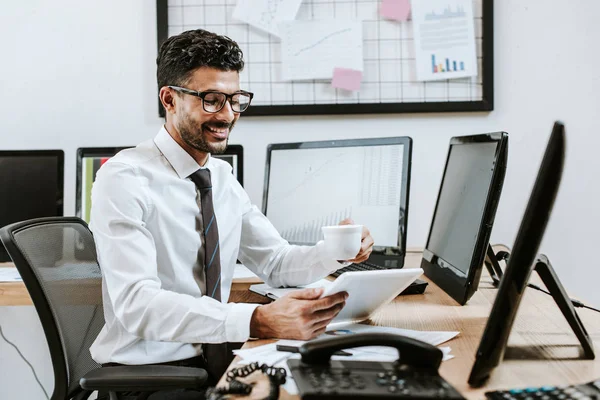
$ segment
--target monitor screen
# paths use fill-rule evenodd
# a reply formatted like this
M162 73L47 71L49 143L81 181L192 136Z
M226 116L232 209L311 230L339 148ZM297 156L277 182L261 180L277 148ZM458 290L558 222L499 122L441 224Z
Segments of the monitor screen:
M451 268L455 268L457 273L466 277L479 232L494 170L495 157L497 146L496 142L456 144L450 147L445 175L439 195L438 206L432 223L431 232L427 248L432 252L450 264Z
M41 217L63 216L64 154L62 150L24 150L22 151L0 151L0 185L3 189L0 198L0 227L16 222ZM9 262L10 258L0 243L0 262Z
M376 248L395 247L404 247L406 228L411 149L411 138L404 137L277 144L270 145L268 151L263 211L283 237L291 243L300 244L314 244L322 239L321 226L336 225L345 218L351 218L358 224L367 225L374 239Z
M97 173L101 166L118 152L129 147L107 147L103 148L79 148L77 151L76 170L76 215L89 223L91 208L91 189ZM242 145L229 145L224 154L212 155L229 163L232 167L232 172L239 182L243 185L243 149Z
M98 171L103 164L120 151L129 147L108 147L104 148L81 148L77 149L76 172L76 215L88 223L90 219L91 203L91 194L92 186Z
M505 176L508 147L508 135L503 132L456 137L451 138L445 166L427 242L423 254L421 266L428 277L460 304L465 304L477 289L493 223Z
M482 386L503 357L517 312L531 274L534 269L538 272L546 288L571 326L583 348L583 354L586 359L595 359L593 339L586 331L574 308L571 300L564 289L546 256L537 254L551 215L555 199L560 185L564 164L566 140L564 125L557 121L554 125L521 221L517 235L503 275L488 319L475 355L475 359L468 381L469 385L476 387ZM520 329L519 334L540 337L540 333L530 320L526 325L531 330ZM535 342L537 348L542 351L545 340ZM573 347L571 340L567 343L551 345L554 346ZM527 356L523 350L519 356Z

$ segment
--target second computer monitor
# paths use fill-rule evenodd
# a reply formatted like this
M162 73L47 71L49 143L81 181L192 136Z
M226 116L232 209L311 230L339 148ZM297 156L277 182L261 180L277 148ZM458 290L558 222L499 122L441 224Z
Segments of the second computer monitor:
M0 186L2 190L0 197L0 227L24 220L42 217L63 216L64 151L60 150L16 150L14 151L0 151ZM0 242L0 263L12 260L4 247Z
M460 304L465 304L478 287L479 280L504 179L508 149L508 135L502 132L487 134L457 137L451 139L445 167L427 242L425 247L421 266L428 277Z
M272 144L268 146L263 199L263 211L282 236L291 243L310 246L322 239L321 226L336 225L346 217L368 227L375 241L375 245L370 261L374 263L392 268L399 268L403 266L406 242L412 146L412 140L408 137L379 138Z
M89 223L91 207L91 189L97 173L100 167L110 158L120 151L130 147L96 147L92 148L80 148L77 150L76 171L76 215ZM227 147L225 153L211 156L224 160L232 166L232 172L239 182L243 185L243 146L232 144Z

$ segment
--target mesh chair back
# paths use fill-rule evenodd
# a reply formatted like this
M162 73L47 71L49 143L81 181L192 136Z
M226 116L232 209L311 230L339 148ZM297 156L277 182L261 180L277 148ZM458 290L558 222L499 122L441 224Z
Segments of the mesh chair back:
M23 279L38 313L48 342L55 375L55 386L52 399L61 399L70 398L79 391L79 379L87 372L100 366L91 359L89 348L104 324L101 290L101 277L93 237L85 222L78 218L70 217L51 217L20 222L0 229L0 237Z

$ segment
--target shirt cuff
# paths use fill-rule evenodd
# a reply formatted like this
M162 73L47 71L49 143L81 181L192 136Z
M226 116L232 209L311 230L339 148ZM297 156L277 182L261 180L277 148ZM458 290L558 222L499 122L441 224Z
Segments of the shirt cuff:
M247 341L250 335L250 324L251 318L255 310L260 304L232 303L232 306L226 318L225 325L225 334L227 342L243 342Z

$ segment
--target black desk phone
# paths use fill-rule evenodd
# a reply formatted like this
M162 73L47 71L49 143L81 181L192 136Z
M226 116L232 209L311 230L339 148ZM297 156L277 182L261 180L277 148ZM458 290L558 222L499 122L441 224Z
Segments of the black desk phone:
M303 344L299 349L302 358L287 361L294 379L298 387L301 398L305 400L320 399L387 399L391 398L406 399L464 399L457 391L437 373L443 356L442 351L432 345L410 338L399 335L386 333L364 333L362 334L352 334L317 340ZM400 356L395 362L383 362L330 360L332 354L339 350L366 346L389 346L397 349Z

